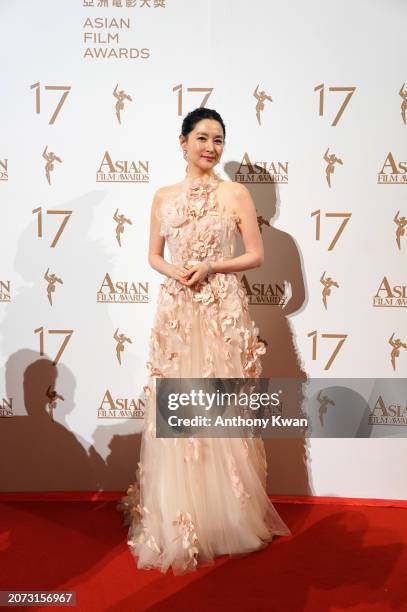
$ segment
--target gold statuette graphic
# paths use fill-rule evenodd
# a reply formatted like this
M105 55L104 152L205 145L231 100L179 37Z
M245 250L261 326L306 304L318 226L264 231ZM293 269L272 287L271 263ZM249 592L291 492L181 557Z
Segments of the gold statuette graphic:
M9 159L5 158L4 159L0 159L0 181L8 181L9 177L8 168L8 160Z
M335 169L335 164L338 164L343 165L343 161L334 154L333 153L329 154L329 147L324 154L324 159L327 163L326 170L325 168L326 179L329 187L331 187L331 174L333 174Z
M44 275L44 279L48 282L47 289L47 294L49 302L51 306L53 305L52 300L52 293L55 292L55 286L57 282L61 284L63 284L63 282L61 278L57 277L54 273L50 274L49 272L49 268L48 268Z
M270 227L270 222L262 216L260 215L261 216L257 216L257 221L260 232L261 234L262 232L262 226L265 225L269 227Z
M0 302L10 302L11 300L11 284L10 280L1 280L0 278Z
M400 210L399 210L394 218L394 222L397 226L396 233L396 242L399 250L401 250L401 237L405 235L405 228L407 225L407 218L404 216L399 217Z
M121 354L124 350L124 344L125 342L132 343L132 340L126 336L122 333L119 333L119 329L117 328L113 336L117 343L116 346L116 354L119 364L122 365L121 358Z
M121 248L121 235L124 231L124 224L126 223L132 225L132 221L124 216L123 214L119 214L117 209L113 217L117 224L116 229L116 238L119 245Z
M51 173L54 169L54 161L58 161L58 162L62 163L62 161L60 157L56 156L54 152L47 152L47 149L48 145L47 145L44 150L42 155L43 157L46 161L45 168L45 172L48 183L51 185Z
M401 114L404 125L407 125L407 120L406 116L407 112L407 89L405 88L405 84L404 82L399 92L399 94L402 98L401 109Z
M118 120L119 124L121 124L121 112L124 108L124 100L127 100L131 102L133 101L131 96L125 93L124 90L118 90L118 84L117 84L113 92L113 96L117 99L116 105L115 103L116 116Z
M254 90L253 95L257 101L256 106L256 115L259 125L261 125L261 113L264 109L264 101L267 100L271 102L272 102L272 98L269 94L268 96L264 90L263 90L259 92L258 90L259 86L259 83L256 87L255 92Z
M56 392L55 389L53 389L51 385L47 388L46 397L48 398L47 405L49 415L52 421L54 420L53 415L54 410L56 409L57 403L57 399L64 401L64 397Z
M321 426L325 425L324 424L324 416L327 412L328 408L328 404L329 405L335 406L335 402L332 400L326 395L322 395L322 390L320 390L317 396L317 401L318 401L320 405L319 410L319 418Z
M321 284L323 285L322 294L322 299L325 309L327 309L327 299L329 295L330 297L331 291L331 287L335 287L339 288L339 284L330 277L325 277L326 271L325 273L325 270L320 279Z
M393 331L393 333L390 339L389 338L389 343L392 347L391 353L390 357L392 366L394 371L396 370L396 360L400 355L400 348L404 348L407 349L407 344L403 342L402 342L400 338L394 338L395 333Z

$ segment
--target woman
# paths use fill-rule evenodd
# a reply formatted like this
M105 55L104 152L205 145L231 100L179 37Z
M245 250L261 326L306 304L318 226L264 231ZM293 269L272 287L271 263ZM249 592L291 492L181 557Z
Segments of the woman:
M147 403L137 482L131 486L121 504L130 521L128 544L137 558L139 569L156 567L164 572L171 566L175 575L195 570L198 565L212 563L215 555L245 553L260 549L275 535L290 535L290 531L274 509L265 492L266 464L263 440L259 438L157 438L155 430L155 378L258 377L261 372L260 355L265 352L264 344L258 341L258 331L249 315L247 297L236 273L262 265L264 254L254 205L247 189L241 184L221 180L213 170L221 158L225 141L225 125L219 114L211 109L197 108L183 119L180 143L188 164L185 178L180 183L159 189L154 196L151 214L149 264L167 278L160 288L157 313L150 341L149 382L146 387ZM239 230L246 250L243 255L234 258L235 238ZM169 248L172 264L163 258L165 240Z

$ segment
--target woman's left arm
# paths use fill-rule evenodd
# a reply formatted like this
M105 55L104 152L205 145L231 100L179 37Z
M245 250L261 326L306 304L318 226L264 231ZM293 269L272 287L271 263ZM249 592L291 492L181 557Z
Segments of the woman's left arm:
M232 199L236 213L240 218L239 229L243 242L245 253L239 256L223 261L214 262L212 265L213 272L225 273L242 271L262 266L264 259L264 252L262 239L258 225L255 205L249 191L243 184L233 182Z

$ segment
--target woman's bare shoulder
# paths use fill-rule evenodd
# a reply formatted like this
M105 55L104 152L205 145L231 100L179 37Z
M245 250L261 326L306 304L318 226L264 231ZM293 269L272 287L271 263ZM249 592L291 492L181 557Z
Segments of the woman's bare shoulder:
M229 195L236 197L238 197L246 194L248 191L247 187L243 184L235 181L224 180L220 182L220 186L223 191Z
M182 181L177 183L160 187L156 190L156 194L159 196L165 196L179 190L182 185Z
M240 214L245 208L245 202L247 205L247 195L249 195L249 191L245 185L241 183L233 181L222 181L220 188L222 196L221 196L224 201L226 207L231 213Z

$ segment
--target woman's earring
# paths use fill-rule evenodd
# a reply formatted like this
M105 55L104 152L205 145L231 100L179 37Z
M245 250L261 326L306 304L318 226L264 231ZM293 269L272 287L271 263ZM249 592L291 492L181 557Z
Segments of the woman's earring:
M186 161L187 158L187 153L185 149L183 149L183 156Z

